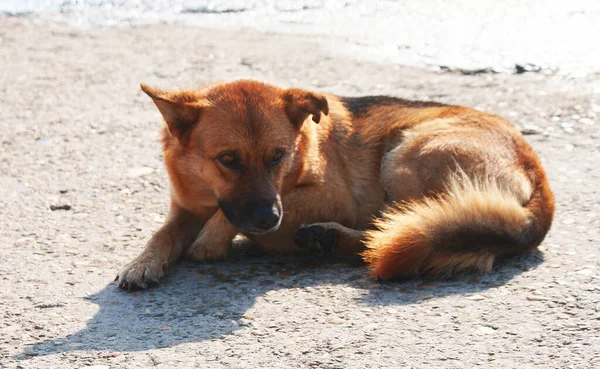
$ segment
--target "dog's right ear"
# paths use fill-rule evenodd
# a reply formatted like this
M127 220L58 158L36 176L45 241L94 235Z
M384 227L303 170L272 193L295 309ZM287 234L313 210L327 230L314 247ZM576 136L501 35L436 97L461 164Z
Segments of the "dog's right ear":
M281 98L283 101L285 110L288 117L297 127L301 126L303 122L307 119L309 115L312 115L312 119L315 123L319 123L321 118L321 113L328 115L329 112L327 99L322 95L301 89L291 88L283 91Z
M189 133L191 129L199 120L202 108L202 105L198 98L197 94L187 91L174 92L159 90L142 83L140 87L147 95L151 97L167 124L170 132L175 137L185 146L189 140Z

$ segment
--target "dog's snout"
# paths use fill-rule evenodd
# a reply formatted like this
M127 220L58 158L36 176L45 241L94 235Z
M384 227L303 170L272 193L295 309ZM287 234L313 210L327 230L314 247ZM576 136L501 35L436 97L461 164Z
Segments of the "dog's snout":
M243 233L256 234L261 234L272 231L277 230L280 224L282 216L282 209L280 200L273 201L247 201L244 205L236 206L240 202L232 202L224 200L219 200L219 205L225 215L231 224Z
M252 211L251 218L252 223L258 228L265 230L269 230L276 226L279 222L280 218L280 214L278 210L276 205L272 204L261 204Z

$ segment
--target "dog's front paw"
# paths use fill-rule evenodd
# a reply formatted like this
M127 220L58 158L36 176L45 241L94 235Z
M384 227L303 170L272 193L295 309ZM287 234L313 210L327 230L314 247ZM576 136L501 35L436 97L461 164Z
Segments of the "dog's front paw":
M295 233L294 240L297 246L310 252L322 254L329 254L333 252L337 245L338 239L338 231L333 228L327 228L321 225L314 224L312 225L300 227Z
M205 262L223 260L227 256L229 247L229 243L211 242L207 241L207 237L200 237L186 250L185 254L186 258L194 261Z
M150 285L157 284L160 278L163 277L167 268L167 260L154 256L149 256L142 254L128 264L122 267L115 279L120 287L128 290L145 289Z

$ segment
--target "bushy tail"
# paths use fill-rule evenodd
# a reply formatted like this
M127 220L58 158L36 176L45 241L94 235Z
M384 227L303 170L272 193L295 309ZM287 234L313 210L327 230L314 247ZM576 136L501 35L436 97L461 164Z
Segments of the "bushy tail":
M375 223L375 229L367 232L365 239L366 251L362 254L372 270L372 276L386 279L419 275L441 276L468 270L490 272L496 257L524 252L535 248L542 242L551 225L554 208L553 197L545 177L539 178L533 189L523 176L521 189L511 186L502 187L494 180L475 181L462 173L451 178L447 193L390 208Z

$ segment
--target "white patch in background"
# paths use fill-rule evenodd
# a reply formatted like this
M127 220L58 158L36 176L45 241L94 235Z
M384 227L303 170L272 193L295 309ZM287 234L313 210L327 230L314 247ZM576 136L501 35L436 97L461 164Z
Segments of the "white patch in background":
M584 77L591 72L600 70L600 44L593 39L600 31L600 0L551 1L535 0L525 2L514 0L499 1L489 0L426 1L318 0L279 1L271 0L222 0L200 1L172 0L1 0L0 15L18 15L35 12L46 19L79 27L102 26L123 26L163 22L179 23L201 27L235 29L250 28L265 32L304 34L314 35L331 40L331 49L355 58L413 66L444 66L467 69L488 68L513 70L515 64L532 64L560 70L574 77Z

